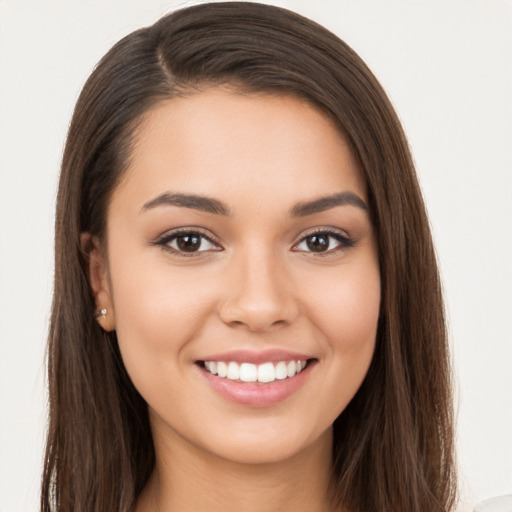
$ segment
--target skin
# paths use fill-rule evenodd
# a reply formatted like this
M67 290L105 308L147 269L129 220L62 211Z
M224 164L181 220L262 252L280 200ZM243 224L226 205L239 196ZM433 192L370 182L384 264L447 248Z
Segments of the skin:
M84 233L84 245L90 245L90 275L98 309L108 308L107 316L97 319L106 330L116 329L123 360L131 379L148 404L157 458L155 471L137 504L136 511L245 511L332 510L329 493L331 474L332 424L360 387L373 356L380 302L380 274L375 239L366 204L366 188L357 162L341 132L318 109L291 97L243 94L223 87L160 103L147 114L140 125L127 171L112 196L108 213L106 246ZM274 405L260 407L233 403L212 389L197 362L211 354L240 349L256 352L272 347L307 354L312 360L303 383L292 395ZM211 198L222 202L229 216L164 202L161 195L178 193ZM185 254L178 252L176 237L162 245L162 237L179 228L189 228L212 239L201 241L200 250ZM323 205L320 211L298 216L289 213L300 204L347 191L361 200L340 205ZM323 235L329 246L324 252L311 251L312 232L328 229L352 242L341 242L331 235Z

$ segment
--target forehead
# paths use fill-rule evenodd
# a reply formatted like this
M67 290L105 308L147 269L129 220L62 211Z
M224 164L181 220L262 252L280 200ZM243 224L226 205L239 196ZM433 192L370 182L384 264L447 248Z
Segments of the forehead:
M133 149L128 168L120 185L114 193L131 193L134 203L141 205L152 197L165 191L188 192L217 197L229 203L256 194L263 199L267 195L277 194L281 203L290 203L348 189L366 198L364 181L357 161L345 137L330 119L317 108L306 102L290 96L243 94L219 86L196 94L162 101L145 115L135 134Z

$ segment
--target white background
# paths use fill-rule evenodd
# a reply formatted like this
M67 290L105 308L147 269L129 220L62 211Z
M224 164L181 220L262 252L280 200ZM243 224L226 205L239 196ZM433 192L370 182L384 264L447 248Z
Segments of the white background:
M493 496L512 493L512 5L511 0L291 0L273 2L319 21L348 42L368 63L388 92L397 109L408 134L429 209L445 287L457 383L458 439L462 494L461 510L470 510L477 501ZM44 351L52 289L52 226L57 174L67 127L80 87L100 57L124 34L154 21L168 10L193 3L152 0L0 0L0 461L0 512L35 512L38 508L38 492L45 422Z

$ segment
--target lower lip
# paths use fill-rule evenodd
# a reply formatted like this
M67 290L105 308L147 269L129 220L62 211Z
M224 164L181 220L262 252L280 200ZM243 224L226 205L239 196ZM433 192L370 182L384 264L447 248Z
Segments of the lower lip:
M224 398L232 402L239 404L257 407L264 407L273 405L283 401L300 389L308 377L312 366L310 361L305 369L300 373L282 380L278 380L268 383L246 383L216 376L212 374L203 368L199 368L210 386L220 395Z

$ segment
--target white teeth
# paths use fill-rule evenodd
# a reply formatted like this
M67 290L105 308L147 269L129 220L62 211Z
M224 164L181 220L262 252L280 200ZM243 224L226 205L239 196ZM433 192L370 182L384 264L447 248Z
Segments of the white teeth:
M238 380L240 376L240 367L237 363L233 362L229 362L227 370L227 378L231 380Z
M273 363L269 362L258 366L258 382L266 383L271 382L275 380L275 369Z
M227 366L225 362L217 362L217 373L219 377L226 377L227 375Z
M290 377L294 376L296 373L296 366L297 366L295 361L290 361L287 366L287 376Z
M240 366L240 380L246 382L256 382L258 379L258 370L256 364L246 363L242 363Z
M283 361L280 362L275 365L275 375L276 379L281 380L282 380L288 377L287 372L287 364Z
M244 363L216 361L204 361L204 368L209 372L222 378L226 378L230 380L239 380L243 382L252 382L267 383L292 377L299 373L306 367L307 361L303 360L293 361L280 361L276 363L269 362L258 365L250 363Z

